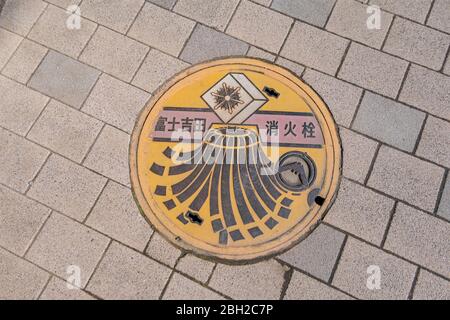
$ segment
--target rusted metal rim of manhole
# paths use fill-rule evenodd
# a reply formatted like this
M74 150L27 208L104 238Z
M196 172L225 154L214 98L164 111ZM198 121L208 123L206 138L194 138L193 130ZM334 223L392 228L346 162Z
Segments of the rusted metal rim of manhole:
M153 97L139 117L131 139L130 152L131 181L135 198L142 212L154 228L175 245L200 256L229 263L240 263L256 261L283 252L306 237L319 223L334 200L340 180L341 170L341 146L336 126L331 114L321 98L308 86L286 69L260 60L244 58L229 58L196 65L173 77Z

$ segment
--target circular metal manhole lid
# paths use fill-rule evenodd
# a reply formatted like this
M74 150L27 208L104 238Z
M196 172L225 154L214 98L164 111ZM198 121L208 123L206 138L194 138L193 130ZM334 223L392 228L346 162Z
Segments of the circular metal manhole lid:
M131 139L130 156L131 179L134 194L142 212L155 229L175 245L201 256L227 262L242 262L255 261L284 251L307 236L320 221L334 200L341 175L341 146L335 123L326 105L314 91L290 72L278 66L255 59L231 58L196 65L172 78L153 97L139 117Z

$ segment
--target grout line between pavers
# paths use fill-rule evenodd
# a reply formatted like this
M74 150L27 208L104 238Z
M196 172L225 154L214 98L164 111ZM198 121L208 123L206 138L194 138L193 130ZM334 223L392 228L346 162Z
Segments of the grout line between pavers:
M53 210L50 209L50 211L44 221L36 232L31 239L28 245L28 246L22 256L22 258L27 259L25 258L28 253L38 237L50 218L53 214Z
M331 285L334 279L339 264L348 239L348 235L345 234L345 236L340 248L335 262L327 283L330 285Z
M92 212L96 206L99 200L104 193L107 186L110 182L111 181L109 178L102 188L100 192L96 198L93 204L89 210L87 214L83 220L80 222L84 225L88 225L86 223Z
M411 62L408 62L408 64L404 74L401 82L397 93L395 98L392 99L399 102L400 102L400 97L407 79L410 72L410 71L412 64Z
M106 123L103 123L102 126L97 135L91 144L86 152L83 156L80 162L80 165L84 167L88 167L85 164L86 159L87 159L91 152L94 146L97 142L102 133L107 125Z
M415 273L415 275L413 279L410 291L408 295L408 300L412 300L413 298L414 292L419 276L421 268L419 267L417 267L417 269Z
M398 201L394 203L393 207L390 212L388 222L386 226L380 246L380 248L384 248L389 232L392 225L393 219L396 212L397 211Z
M132 76L130 80L130 83L133 83L139 72L147 59L149 55L154 49L150 48L152 47L147 47L148 50L147 51L143 58L140 62L138 67Z
M378 50L385 53L384 48L389 37L391 32L391 30L394 24L396 19L397 19L397 15L394 14L390 23L390 25L389 25L381 46Z
M359 236L352 234L336 226L325 221L322 222L322 223L355 239L373 248L375 248L385 253L397 258L401 260L417 267L421 267L422 269L427 271L437 276L450 282L450 277L440 274L435 271L433 271L430 269L413 261L401 256L398 254L390 250L385 248L381 248L370 242L364 239Z
M449 43L447 49L446 55L444 59L442 67L439 72L446 76L448 76L448 75L444 73L445 68L447 65L448 62L450 65L450 41Z
M237 11L240 6L241 6L242 0L239 0L235 8L234 9L232 14L223 31L220 32L225 33L226 33L231 23L234 18Z
M275 60L278 60L280 57L281 53L283 50L291 34L296 22L297 21L293 20L284 39L281 46L276 54L276 56Z
M340 0L334 0L334 4L333 4L331 9L323 26L322 27L318 27L324 30L326 30L326 28L333 13L338 1Z
M284 281L282 285L280 296L279 300L284 300L284 298L285 296L291 281L294 270L293 268L289 267L289 270L285 271L284 276Z
M47 281L37 296L34 300L40 300L41 297L44 292L47 288L50 282L53 277L52 275L49 275L49 277Z
M214 263L214 265L208 278L206 282L204 283L207 285L209 285L210 282L216 269L217 269L218 263L216 263L218 262Z
M91 273L84 286L84 287L86 290L88 286L94 275L98 269L101 263L104 259L113 241L110 237L108 243L105 248L105 249L102 254L96 265Z
M192 64L180 58L182 55L185 49L192 37L196 29L197 29L199 25L196 21L189 35L185 41L177 56L173 56L177 59L178 59L183 62L187 63L190 65ZM158 88L153 91L154 93ZM160 51L164 53L166 52Z
M429 114L425 114L425 117L421 125L418 136L417 136L413 150L411 152L412 155L416 156L418 148L422 139L423 133L429 118Z
M377 146L377 147L374 154L366 176L363 185L366 186L367 186L371 175L375 165L378 155L382 145L380 142Z
M434 208L434 213L438 218L438 212L442 199L445 187L446 187L446 184L449 177L449 169L447 169L444 173L443 180L442 180L440 188L438 192L438 196L436 201L435 210Z
M147 3L147 2L148 1L144 0L140 8L137 12L137 13L126 30L124 34L127 37L128 34L135 23L137 19L140 15L141 14L143 9Z
M173 268L171 268L171 272L160 294L158 300L162 300L163 297L168 287L168 286L172 279L174 275L175 271L175 267L178 263L178 262L181 258L181 254L177 259L175 263Z
M359 100L357 104L353 115L350 124L347 129L353 130L352 129L353 127L357 117L357 115L359 112L360 107L364 98L366 94L366 90L363 89L360 95Z
M435 0L432 0L432 2L430 6L429 10L427 14L424 23L423 21L423 25L429 27L428 24L429 17L430 17L432 12L434 8L434 6L436 2Z
M96 23L96 26L94 30L87 41L78 55L73 59L84 63L81 59L81 57L85 51L86 49L92 41L93 38L98 31L100 27L100 25Z
M338 76L343 66L349 51L352 45L353 41L351 40L349 41L348 42L346 48L339 64L337 69L336 70L334 74L328 74L332 77L338 79Z

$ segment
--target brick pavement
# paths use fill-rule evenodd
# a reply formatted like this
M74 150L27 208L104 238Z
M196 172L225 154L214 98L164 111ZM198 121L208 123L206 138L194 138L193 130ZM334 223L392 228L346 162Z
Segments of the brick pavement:
M450 299L450 0L44 0L7 0L0 21L0 299L183 299ZM203 260L175 249L150 228L140 215L132 199L128 175L128 144L135 117L157 87L174 74L193 63L227 55L245 55L266 59L291 69L319 92L331 109L339 126L344 148L344 179L336 202L323 223L307 240L280 256L254 265L228 266ZM382 7L380 30L367 30L367 3ZM81 5L81 30L68 30L66 8L73 4ZM81 267L80 290L69 290L64 281L68 278L67 267L73 265ZM369 266L379 267L381 278L379 289L367 287Z

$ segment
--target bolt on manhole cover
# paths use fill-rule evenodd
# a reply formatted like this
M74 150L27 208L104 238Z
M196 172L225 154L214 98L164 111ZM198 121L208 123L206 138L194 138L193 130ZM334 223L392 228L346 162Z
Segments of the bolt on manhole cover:
M134 195L143 213L153 227L175 245L201 256L227 262L242 262L255 261L285 251L307 236L321 220L335 197L341 174L341 147L335 123L326 105L314 91L290 72L278 66L255 59L231 58L206 63L194 66L171 79L153 97L138 119L131 141L130 156L131 179Z

